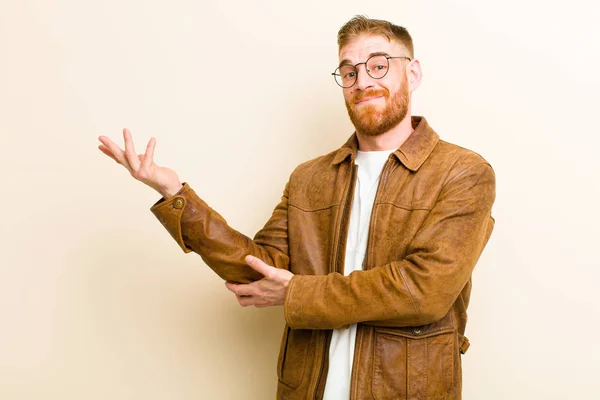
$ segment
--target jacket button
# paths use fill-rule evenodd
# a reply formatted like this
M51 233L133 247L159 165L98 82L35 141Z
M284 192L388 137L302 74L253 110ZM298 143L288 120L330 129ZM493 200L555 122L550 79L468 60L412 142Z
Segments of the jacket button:
M183 208L184 202L182 198L178 198L174 200L173 205L174 208L179 209Z
M420 328L418 327L413 327L412 330L413 335L418 335L422 332Z

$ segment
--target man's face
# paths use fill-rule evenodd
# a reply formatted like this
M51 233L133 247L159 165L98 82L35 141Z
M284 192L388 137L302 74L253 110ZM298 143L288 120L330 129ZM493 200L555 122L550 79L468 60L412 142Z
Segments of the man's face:
M357 67L358 71L357 81L352 87L343 89L345 102L350 118L358 133L368 136L375 136L383 134L400 123L408 113L410 97L406 72L407 59L389 59L389 71L382 79L374 79L366 73L366 67L363 63ZM365 35L355 39L342 48L339 55L340 63L355 65L355 64L367 61L370 56L376 53L384 53L392 57L403 56L408 56L407 52L401 45L382 36Z

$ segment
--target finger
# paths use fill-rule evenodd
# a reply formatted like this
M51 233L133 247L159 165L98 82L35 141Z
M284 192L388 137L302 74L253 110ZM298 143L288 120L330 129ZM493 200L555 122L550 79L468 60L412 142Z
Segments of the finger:
M101 144L98 147L101 151L112 159L116 162L118 163L118 161L113 155L107 147Z
M260 259L256 257L249 255L245 258L246 263L255 270L260 273L266 277L271 276L272 270L276 269L275 268L265 263Z
M236 293L237 287L239 285L228 282L225 282L225 285L227 289L234 293Z
M258 302L253 305L257 308L263 308L271 306L269 303L263 302Z
M255 298L254 298L251 296L236 296L239 304L243 307L246 307L251 306L255 304Z
M132 169L137 172L139 170L140 164L139 158L136 152L131 134L129 130L127 128L123 129L123 133L125 145L125 155Z
M124 151L115 143L109 138L104 136L100 136L99 139L103 145L107 147L119 164L123 165L126 168L131 172L131 167L126 159Z
M105 148L116 158L118 158L118 155L125 152L120 148L120 147L109 138L105 136L99 136L99 141L103 144L99 145Z
M253 283L249 284L240 284L238 285L226 282L226 287L238 296L259 296L261 292L257 290L257 289Z
M150 166L153 162L154 151L156 142L154 137L152 137L148 143L144 157L143 163L142 164L142 168L146 169L150 167Z
M98 138L101 143L112 150L114 148L115 148L122 151L124 150L120 149L118 145L109 138L106 136L99 136Z

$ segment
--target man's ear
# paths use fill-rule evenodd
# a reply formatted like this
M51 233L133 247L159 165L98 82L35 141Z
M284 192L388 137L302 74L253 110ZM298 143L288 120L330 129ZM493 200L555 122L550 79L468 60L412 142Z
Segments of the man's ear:
M411 92L415 90L420 86L422 79L423 75L419 60L413 59L407 67L407 79L409 87L409 91Z

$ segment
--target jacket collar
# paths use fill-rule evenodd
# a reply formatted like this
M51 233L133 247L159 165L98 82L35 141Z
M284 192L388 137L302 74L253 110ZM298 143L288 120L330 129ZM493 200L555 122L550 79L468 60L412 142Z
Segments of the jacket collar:
M428 124L425 118L421 116L412 116L411 121L414 131L400 147L393 153L404 166L413 172L418 170L431 153L439 140L439 136ZM349 155L352 161L355 159L358 145L356 131L341 148L337 152L333 161L333 165L341 164Z

